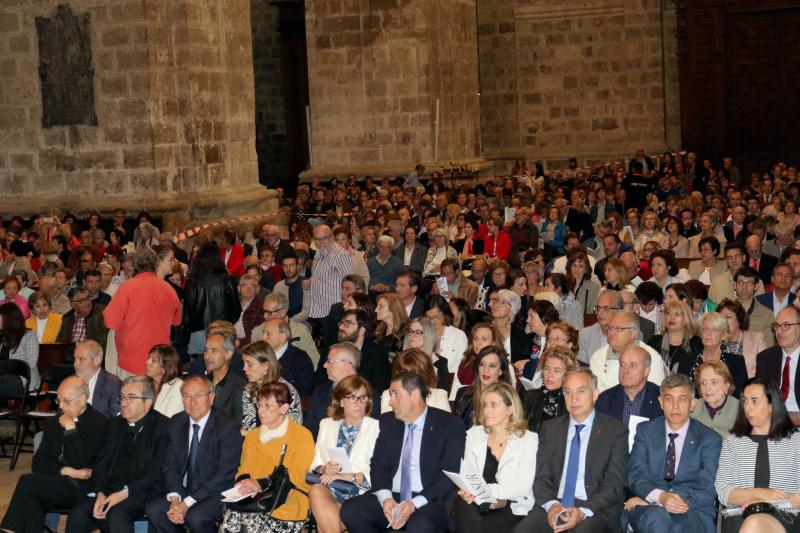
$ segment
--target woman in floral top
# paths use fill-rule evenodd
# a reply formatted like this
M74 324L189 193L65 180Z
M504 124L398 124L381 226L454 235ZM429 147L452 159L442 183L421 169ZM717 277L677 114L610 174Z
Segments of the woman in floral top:
M248 431L258 426L257 401L258 390L265 384L272 382L281 382L288 386L291 394L291 401L288 413L289 418L302 425L302 411L299 394L293 386L280 377L280 367L273 349L265 341L258 341L245 346L242 350L242 356L245 375L248 380L248 384L244 389L242 395L242 434L246 435Z

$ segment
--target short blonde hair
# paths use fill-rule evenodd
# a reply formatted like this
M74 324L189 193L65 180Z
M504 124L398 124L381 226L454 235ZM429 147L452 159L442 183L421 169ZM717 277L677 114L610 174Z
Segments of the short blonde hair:
M735 391L735 384L729 369L722 361L710 361L701 363L695 370L695 383L698 391L701 391L700 377L703 370L711 370L725 381L728 386L727 394L730 395Z
M507 383L503 382L497 382L489 385L481 391L481 402L482 404L488 394L493 393L499 395L504 404L508 407L511 407L511 412L507 423L506 428L510 433L514 433L517 437L521 437L524 433L528 426L524 416L522 404L519 395L513 387ZM477 416L477 423L489 431L485 426L485 422L484 409L481 408Z
M724 335L728 335L730 332L729 326L726 318L721 313L715 312L711 312L704 315L701 320L701 326L707 324Z

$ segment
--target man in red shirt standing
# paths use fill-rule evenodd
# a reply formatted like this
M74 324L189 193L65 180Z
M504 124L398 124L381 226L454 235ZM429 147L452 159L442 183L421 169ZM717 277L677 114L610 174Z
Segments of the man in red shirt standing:
M157 269L171 272L174 261L174 253L170 248L158 246L159 254L150 247L140 247L136 252L133 259L135 276L121 285L103 313L106 326L115 332L120 377L124 379L130 375L144 375L146 361L153 346L157 344L170 344L170 327L181 325L182 307L174 289L158 275Z

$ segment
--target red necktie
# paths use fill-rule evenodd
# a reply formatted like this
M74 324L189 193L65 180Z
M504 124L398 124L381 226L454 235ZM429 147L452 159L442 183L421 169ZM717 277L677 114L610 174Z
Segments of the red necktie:
M787 356L783 370L782 374L781 387L781 394L785 402L787 400L790 389L790 356Z

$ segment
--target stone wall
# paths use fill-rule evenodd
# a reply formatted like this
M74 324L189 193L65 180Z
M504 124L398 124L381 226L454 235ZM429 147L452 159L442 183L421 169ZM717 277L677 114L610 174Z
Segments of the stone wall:
M146 207L158 211L172 211L179 219L194 220L250 209L265 202L267 192L257 184L255 142L250 0L74 0L68 3L75 14L90 13L97 126L72 126L43 128L35 16L51 17L59 1L19 0L0 3L0 191L0 212L34 212L54 206L72 210Z
M478 25L480 60L482 139L484 156L497 162L498 171L506 170L519 155L560 166L565 165L570 157L577 157L579 165L632 153L639 144L651 152L680 147L678 89L674 7L672 3L652 0L478 0Z
M251 23L253 38L253 64L255 88L255 112L256 148L259 158L260 175L262 183L276 182L288 175L286 124L281 66L281 44L278 30L279 20L279 8L265 0L251 0Z
M480 141L475 0L376 0L369 2L354 0L311 0L306 2L306 27L307 31L312 142L311 151L312 167L306 174L319 176L351 173L385 175L407 174L416 162L476 161L480 156ZM437 155L434 124L437 98L440 106L440 127Z

